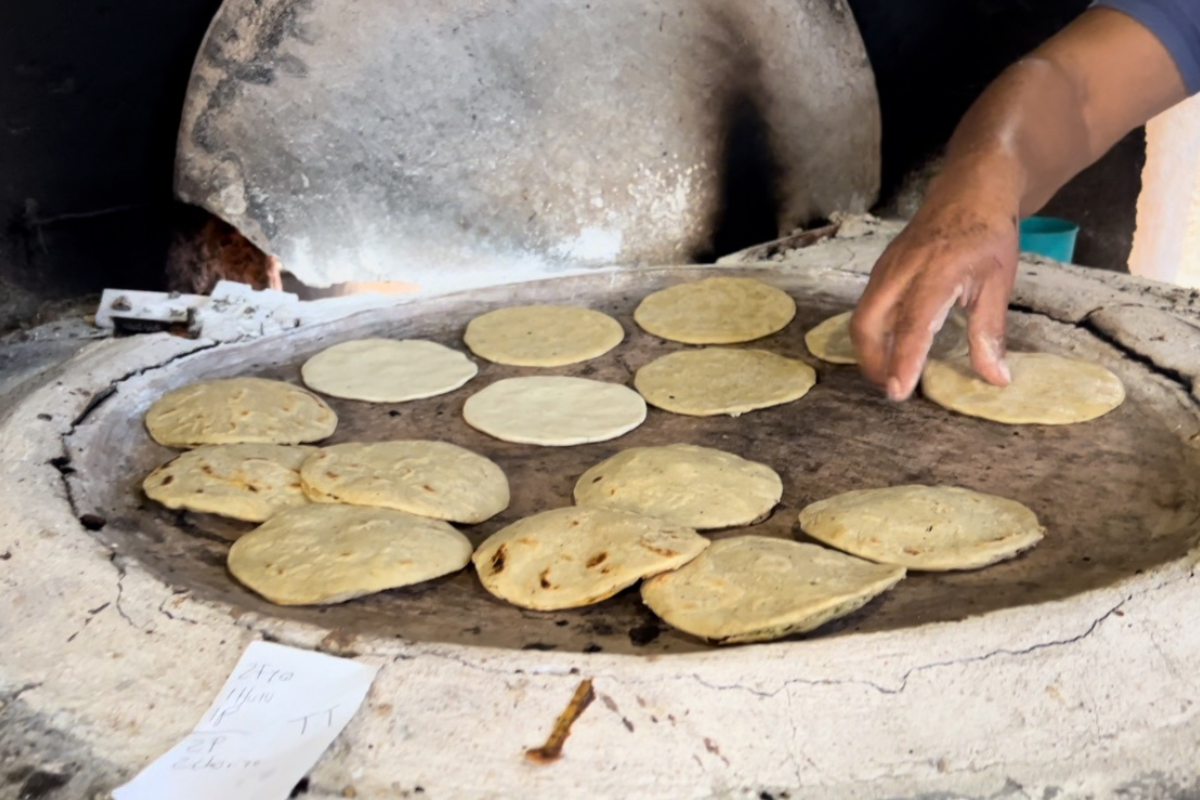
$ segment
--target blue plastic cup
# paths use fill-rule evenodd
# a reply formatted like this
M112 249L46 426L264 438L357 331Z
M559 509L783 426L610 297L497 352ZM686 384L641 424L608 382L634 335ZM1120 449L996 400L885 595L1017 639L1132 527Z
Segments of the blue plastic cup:
M1034 216L1027 218L1020 223L1020 240L1019 247L1022 252L1030 252L1055 260L1068 263L1072 261L1079 227L1076 223L1060 218Z

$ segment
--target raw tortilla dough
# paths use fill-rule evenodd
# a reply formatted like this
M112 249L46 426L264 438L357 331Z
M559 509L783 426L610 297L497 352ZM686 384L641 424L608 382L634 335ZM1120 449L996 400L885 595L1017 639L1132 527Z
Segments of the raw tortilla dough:
M390 509L314 504L277 515L233 544L228 557L228 568L237 580L276 605L332 604L376 592L429 580L462 569L470 560L471 546L467 538L447 523Z
M1033 511L1015 501L956 487L913 485L852 491L808 505L800 514L801 528L811 537L844 551L877 562L898 565L914 570L937 571L979 568L1008 559L1036 545L1045 535Z
M760 350L713 347L675 352L659 358L637 371L634 386L650 404L667 411L684 415L709 416L724 414L736 416L749 411L787 403L803 397L816 382L815 370L803 362Z
M720 450L684 444L666 446L633 448L623 451L586 471L577 482L574 492L575 504L639 513L697 529L710 529L749 524L765 516L781 500L782 481L776 472L769 467Z
M476 523L488 519L506 508L510 498L508 481L501 468L489 459L456 445L438 441L408 440L373 443L347 443L327 447L305 461L300 470L304 490L312 501L392 508L427 517L463 523Z
M600 312L581 307L549 305L530 305L499 309L474 318L468 323L464 336L465 343L475 354L492 362L509 365L533 367L558 367L585 361L605 354L624 339L624 330L616 320Z
M646 407L642 397L627 387L617 384L564 376L534 376L503 379L490 385L467 400L463 410L464 419L471 426L498 439L512 442L556 446L574 445L613 439L639 426L646 418Z
M742 536L717 541L688 565L644 582L641 588L642 598L655 614L672 626L715 644L765 641L815 629L829 621L851 613L901 580L907 572L901 567L879 565L813 545L760 536Z
M301 372L305 384L314 390L335 397L373 402L400 402L436 396L447 393L462 386L477 374L479 368L462 353L431 341L416 340L364 339L341 343L316 354L303 365Z
M756 279L740 277L712 277L671 287L654 293L645 298L635 311L634 320L647 332L665 339L692 344L725 344L745 342L761 338L783 329L795 316L795 303L785 292Z
M823 361L836 364L857 364L857 357L850 335L849 323L853 310L828 318L805 334L805 343L811 353ZM930 353L933 358L947 359L966 355L969 350L965 321L960 314L951 313L942 328L934 337Z
M554 610L599 603L642 578L682 566L702 552L710 542L691 529L654 518L605 509L573 507L543 512L508 526L485 540L472 557L483 586L491 593L518 606L539 610Z
M299 387L280 381L257 378L235 378L199 382L168 393L153 404L147 412L145 422L148 432L159 443L168 446L187 448L204 445L250 443L275 444L296 444L324 439L334 432L337 422L336 414L319 397Z
M994 386L977 377L965 358L948 361L930 360L923 373L921 388L926 397L941 406L966 415L1012 424L1035 424L1056 425L1078 423L1095 419L1117 408L1125 399L1125 390L1119 378L1107 369L1093 363L1050 354L1013 352L1006 356L1013 381L1006 387Z
M299 469L304 460L318 451L316 447L257 444L206 446L189 451L154 470L143 482L143 489L147 496L169 508L215 514L252 522L261 522L282 511L295 507L307 505L309 501L301 487Z

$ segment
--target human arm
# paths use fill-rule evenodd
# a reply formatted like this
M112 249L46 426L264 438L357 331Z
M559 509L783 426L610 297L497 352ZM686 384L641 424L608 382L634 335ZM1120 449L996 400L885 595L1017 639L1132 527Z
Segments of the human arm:
M1129 131L1187 96L1184 80L1170 52L1150 30L1126 14L1106 8L1092 8L1026 58L1010 67L981 95L962 120L948 146L943 170L932 183L919 213L881 255L852 319L851 330L862 371L897 401L908 397L916 385L933 337L956 302L967 309L972 366L985 380L1002 385L1010 380L1004 360L1007 304L1016 275L1019 218L1037 211L1067 181L1106 152Z

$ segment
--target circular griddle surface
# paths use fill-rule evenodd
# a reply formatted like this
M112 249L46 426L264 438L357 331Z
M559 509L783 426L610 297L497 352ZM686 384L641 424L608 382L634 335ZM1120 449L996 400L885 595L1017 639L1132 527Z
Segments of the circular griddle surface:
M1032 508L1049 531L1037 548L1013 560L975 572L915 574L855 614L813 632L808 637L886 630L956 620L1006 607L1051 601L1107 585L1184 555L1193 541L1200 507L1196 454L1177 437L1160 387L1144 393L1133 386L1125 405L1099 420L1071 427L1011 426L955 415L923 399L891 404L851 366L830 366L809 355L802 334L823 319L852 307L853 299L814 292L803 275L745 270L789 291L798 303L797 318L782 332L746 345L805 360L818 370L818 384L797 402L736 417L689 418L651 408L645 425L611 442L558 449L500 442L467 426L460 415L465 399L494 380L520 375L561 374L631 384L634 371L660 355L687 347L645 334L632 322L632 311L644 295L665 285L715 274L714 270L650 270L617 281L606 275L548 281L517 289L479 291L365 315L270 340L221 346L163 367L137 396L110 398L79 442L72 484L79 509L100 514L109 522L96 536L138 559L165 581L238 608L318 624L347 636L375 636L458 644L645 654L705 650L709 645L668 628L641 605L636 587L591 608L545 613L520 610L485 593L471 569L437 581L328 607L274 607L239 586L224 569L229 542L254 526L197 514L171 512L146 499L139 490L143 475L175 455L148 438L140 420L150 402L170 388L211 377L254 375L300 383L300 365L312 354L336 342L368 336L428 338L465 351L460 332L471 317L493 308L532 302L580 303L614 315L628 336L615 350L587 363L556 369L516 368L479 361L479 376L449 395L399 404L380 404L325 398L339 415L340 425L327 443L432 437L460 445L495 459L511 480L512 503L505 512L483 524L461 528L474 543L523 516L572 503L573 483L587 468L627 447L686 442L726 450L772 466L784 480L783 500L768 519L755 526L711 533L714 538L748 533L805 539L795 520L804 504L848 490L908 483L951 484L1016 499ZM1037 316L1013 314L1011 347L1120 361L1087 333ZM1124 374L1150 375L1126 361Z

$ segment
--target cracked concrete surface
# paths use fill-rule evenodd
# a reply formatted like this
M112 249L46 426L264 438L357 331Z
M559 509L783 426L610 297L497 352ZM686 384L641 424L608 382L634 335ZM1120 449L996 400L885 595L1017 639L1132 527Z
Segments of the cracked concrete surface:
M1200 634L1193 624L1200 597L1194 554L1110 586L1051 603L1005 609L953 623L665 657L498 650L369 637L345 639L318 625L281 620L202 599L149 573L138 561L103 545L81 527L54 459L64 454L62 437L97 407L93 399L116 387L105 403L121 397L123 382L208 347L212 343L153 336L96 343L48 374L0 419L0 485L8 510L0 521L0 604L0 796L98 797L166 750L192 727L250 640L262 639L354 657L381 668L366 704L310 775L310 796L407 797L822 797L1193 797L1198 788ZM1185 356L1200 340L1194 295L1141 281L1042 263L1024 265L1015 302L1030 312L1090 326L1137 359L1178 403L1179 437L1200 443L1200 405L1187 394L1200 366ZM814 270L834 290L856 291L891 230L870 226L775 261L780 270ZM546 767L525 761L522 749L540 743L581 677L592 677L599 700L577 721L561 761Z

